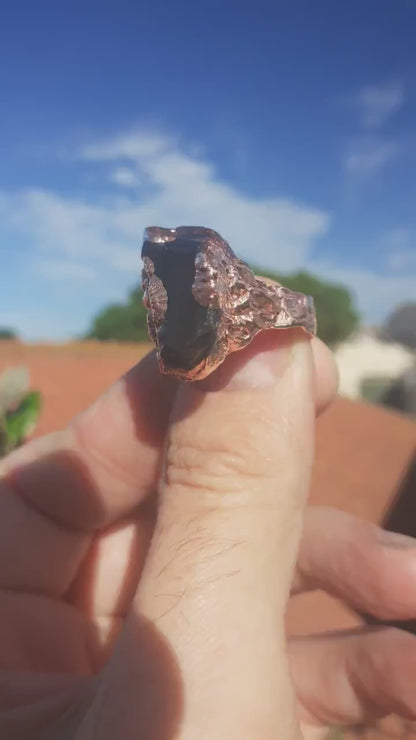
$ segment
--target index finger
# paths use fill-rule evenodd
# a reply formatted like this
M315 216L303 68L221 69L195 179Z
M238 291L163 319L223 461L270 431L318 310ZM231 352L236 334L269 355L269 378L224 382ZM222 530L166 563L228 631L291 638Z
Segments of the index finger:
M2 461L0 467L0 586L7 589L29 589L38 593L60 595L67 589L86 554L94 531L122 517L138 506L155 487L166 425L177 383L158 372L155 355L150 354L118 381L88 409L77 417L66 430L33 441Z
M83 412L64 430L33 441L5 459L0 466L0 476L20 496L25 504L61 525L77 530L90 531L114 521L142 502L154 487L160 462L161 449L171 405L176 389L176 382L158 371L155 354L151 353L117 382L87 410Z

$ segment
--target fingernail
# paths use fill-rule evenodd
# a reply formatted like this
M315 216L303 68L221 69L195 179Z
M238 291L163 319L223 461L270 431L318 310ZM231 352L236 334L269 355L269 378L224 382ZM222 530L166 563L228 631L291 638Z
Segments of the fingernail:
M289 331L269 331L258 335L248 347L229 356L223 364L211 376L201 383L204 391L214 391L222 389L232 390L257 389L266 388L275 384L277 379L283 375L290 364L293 353L293 334Z

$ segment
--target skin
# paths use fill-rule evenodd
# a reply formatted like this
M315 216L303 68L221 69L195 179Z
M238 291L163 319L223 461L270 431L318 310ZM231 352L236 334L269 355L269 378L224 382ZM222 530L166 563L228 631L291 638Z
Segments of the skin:
M310 341L302 331L268 332L258 336L248 348L230 357L219 370L203 382L183 385L158 373L154 354L149 355L65 430L26 445L1 463L0 528L0 663L0 736L9 740L178 739L270 740L274 738L320 740L332 725L357 725L394 711L409 719L416 719L416 697L412 689L416 672L416 639L411 635L388 627L290 640L285 638L284 615L289 595L319 587L380 618L405 619L416 615L416 543L409 538L383 533L376 527L336 510L306 506L313 450L314 416L335 396L337 377L329 351L317 340Z

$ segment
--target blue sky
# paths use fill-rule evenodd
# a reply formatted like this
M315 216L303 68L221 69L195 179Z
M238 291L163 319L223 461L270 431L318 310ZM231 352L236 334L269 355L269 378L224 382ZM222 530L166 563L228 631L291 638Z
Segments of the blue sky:
M21 0L3 5L0 35L0 325L12 325L26 339L64 339L84 332L95 311L108 302L122 299L139 278L141 233L146 225L199 224L217 229L243 258L285 273L302 267L353 289L365 323L381 322L397 303L416 297L416 4L411 0L299 0L243 2L77 1L66 3Z

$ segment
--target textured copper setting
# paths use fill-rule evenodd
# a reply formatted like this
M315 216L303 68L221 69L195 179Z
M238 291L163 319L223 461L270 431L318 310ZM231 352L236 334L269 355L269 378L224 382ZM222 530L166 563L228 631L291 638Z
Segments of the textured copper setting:
M311 334L316 334L316 317L312 298L256 276L245 263L236 256L226 241L214 230L201 227L182 226L175 229L152 227L145 230L142 252L143 264L142 281L144 293L144 303L148 311L148 332L156 346L161 371L189 381L200 380L215 370L224 360L229 353L242 349L262 330L300 326Z

